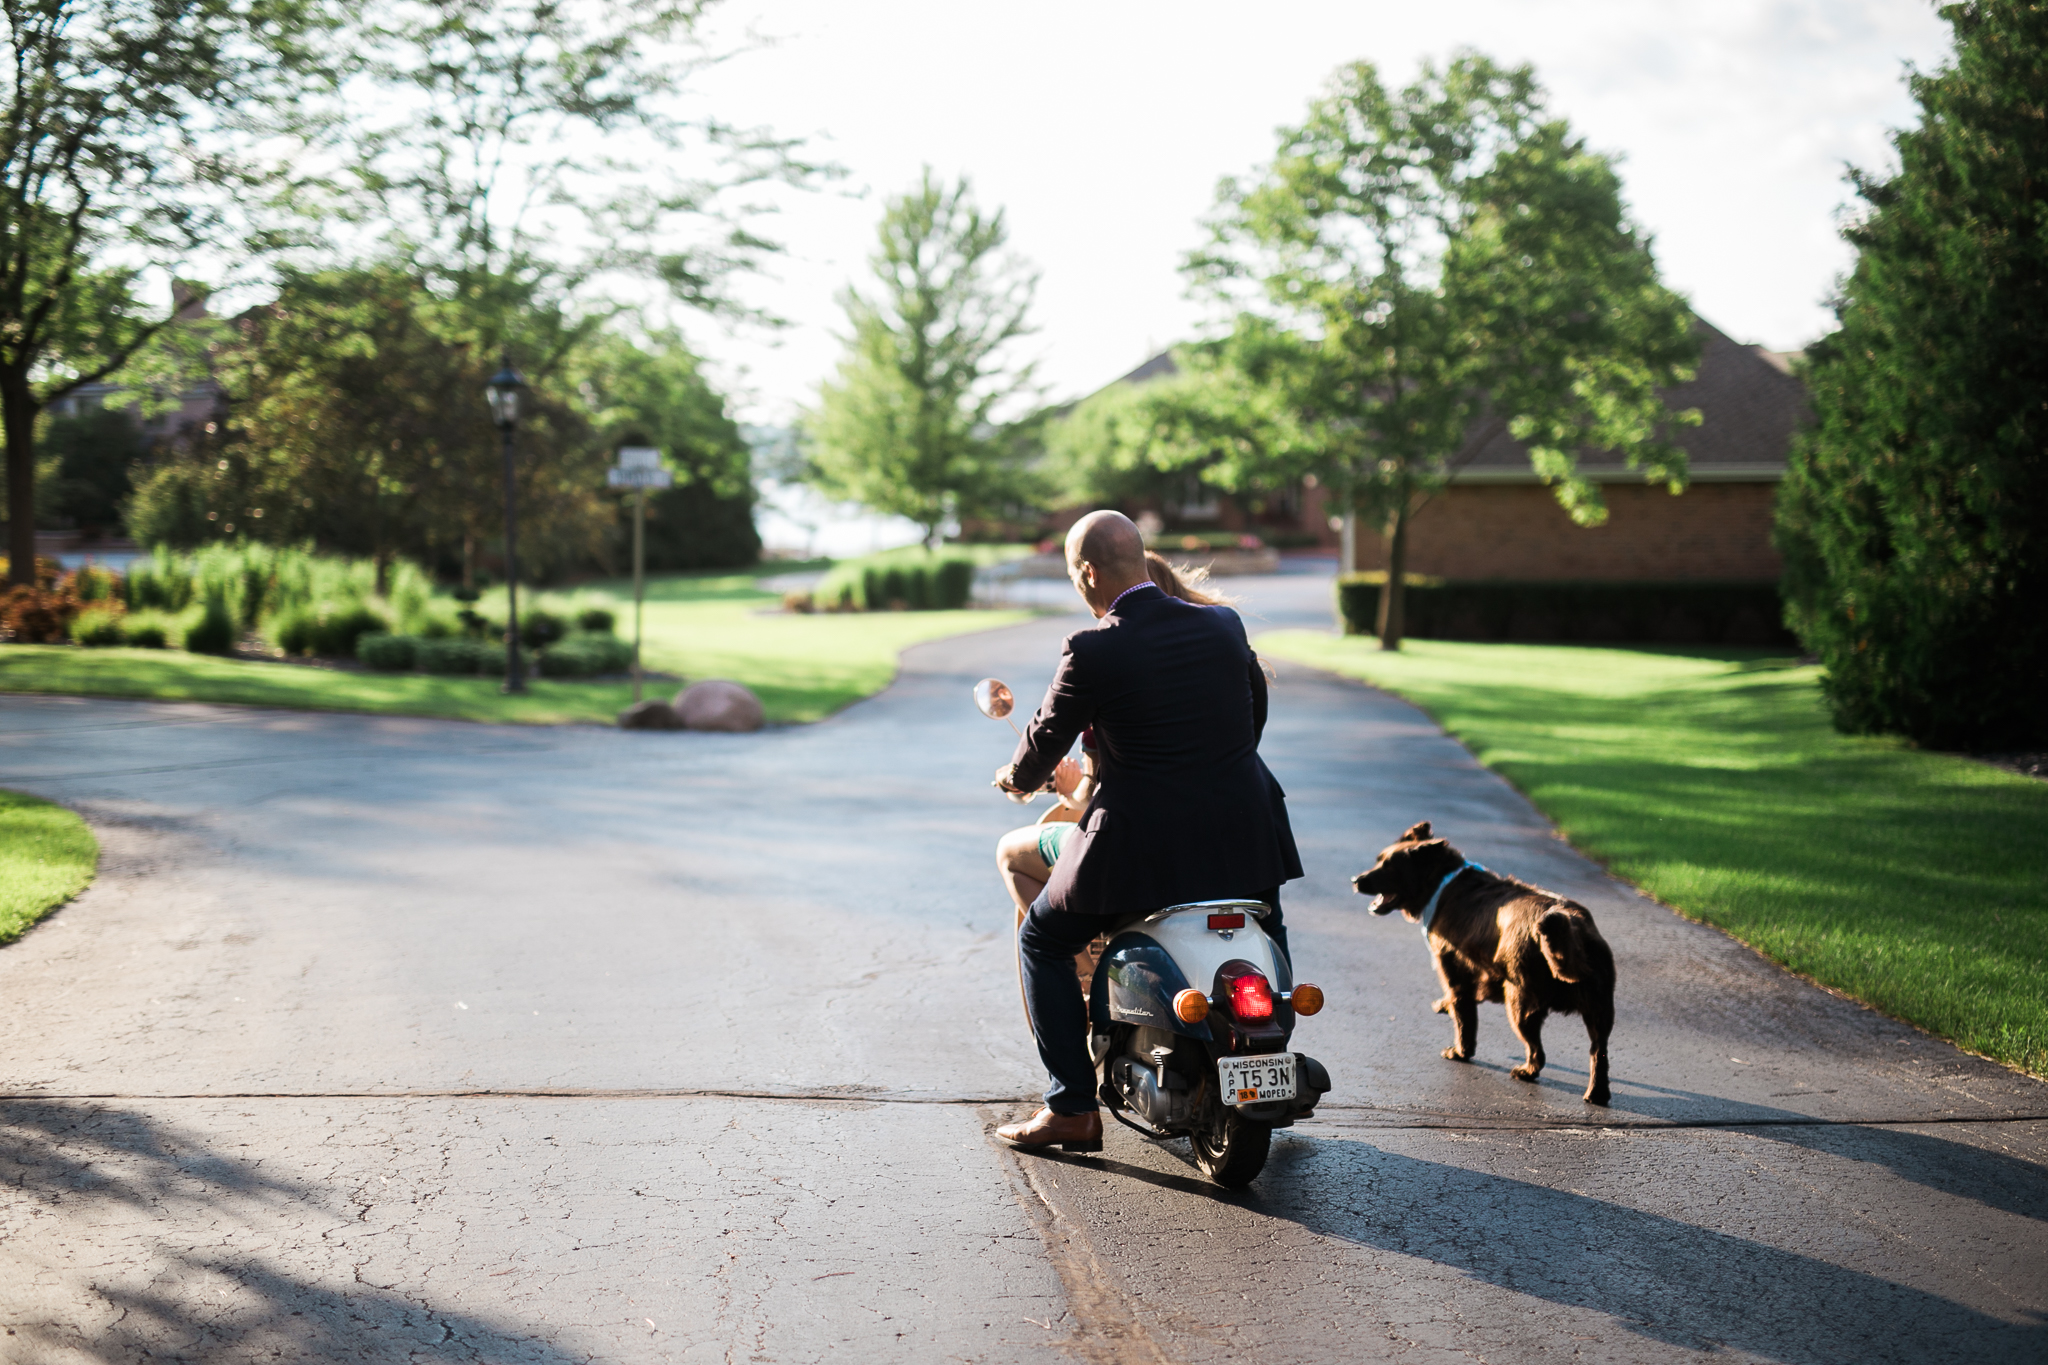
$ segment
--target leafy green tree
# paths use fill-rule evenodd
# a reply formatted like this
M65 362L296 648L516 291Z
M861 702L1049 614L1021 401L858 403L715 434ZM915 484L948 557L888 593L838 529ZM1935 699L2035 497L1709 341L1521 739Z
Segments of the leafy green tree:
M691 76L710 59L696 33L708 0L488 0L370 0L356 22L363 75L390 98L354 111L354 165L338 210L376 227L398 254L462 307L480 332L499 327L493 343L515 346L530 377L543 379L620 304L606 286L658 280L680 304L702 311L742 312L725 285L778 248L751 228L756 209L733 201L733 190L767 181L802 183L831 170L799 159L797 143L710 119L686 120L672 113Z
M638 342L611 332L590 349L583 389L594 407L593 420L609 449L632 437L662 450L675 484L648 497L646 554L650 569L673 570L750 565L758 560L761 543L753 522L751 453L724 400L703 377L701 363L675 331L656 331Z
M131 412L120 408L99 407L70 416L46 417L38 444L39 460L36 493L39 521L53 518L79 528L117 532L123 528L123 507L132 490L133 467L145 450L144 438Z
M130 520L138 539L176 544L245 537L287 543L310 541L329 550L375 558L382 579L400 555L470 567L501 526L501 459L498 435L484 416L481 393L500 356L471 330L465 312L398 265L379 265L313 272L284 271L275 304L248 314L212 358L213 374L227 396L226 430L167 454L137 493ZM612 514L602 494L606 454L573 387L538 387L526 407L517 448L522 499L522 557L540 574L601 563Z
M1946 67L1911 80L1922 121L1894 138L1901 168L1888 179L1857 172L1852 181L1870 209L1845 234L1859 255L1835 307L1840 329L1809 351L1807 378L1817 420L1797 445L1779 497L1778 538L1786 559L1787 621L1826 665L1823 686L1837 726L1849 732L1890 731L1939 747L2016 748L2048 742L2048 608L2048 280L2048 126L2041 99L2048 86L2048 8L2009 0L1982 0L1941 10L1955 30L1956 52Z
M1225 488L1316 475L1348 521L1364 514L1384 529L1391 551L1377 624L1383 648L1400 647L1407 525L1446 483L1475 423L1499 424L1528 445L1534 467L1580 525L1605 519L1599 489L1577 469L1579 451L1612 450L1676 493L1685 485L1684 453L1667 438L1671 425L1698 415L1667 411L1658 389L1688 377L1698 349L1684 301L1660 284L1648 243L1626 219L1615 168L1547 114L1533 74L1468 53L1392 92L1367 62L1341 67L1299 126L1282 131L1276 156L1253 183L1222 183L1210 246L1189 259L1190 275L1242 310L1228 338L1187 352L1190 378L1151 397L1146 422L1163 463L1203 461L1206 477Z
M1011 344L1030 333L1027 317L1038 276L1004 250L1009 235L1002 211L985 212L976 205L967 180L942 185L927 168L917 189L889 201L880 225L878 248L869 260L878 287L872 296L850 288L843 299L853 331L835 378L822 386L818 406L805 423L814 481L824 492L918 523L928 546L936 546L949 519L1001 511L1028 493L1024 467L1034 431L1030 424L1001 422L998 411L1032 391L1032 366L1010 361Z
M43 0L0 5L0 226L0 422L5 431L11 578L21 584L32 574L37 420L49 402L117 372L171 323L173 311L145 307L135 293L144 266L170 272L225 246L241 257L276 241L252 213L280 193L286 174L266 153L268 140L300 131L301 95L327 79L320 39L332 20L329 7L311 0Z

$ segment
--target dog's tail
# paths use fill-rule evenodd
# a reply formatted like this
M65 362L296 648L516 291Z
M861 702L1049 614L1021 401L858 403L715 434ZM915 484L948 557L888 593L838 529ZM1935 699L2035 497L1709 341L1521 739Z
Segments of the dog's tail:
M1565 983L1577 983L1584 973L1574 916L1561 906L1557 906L1542 914L1535 927L1543 956L1554 978Z

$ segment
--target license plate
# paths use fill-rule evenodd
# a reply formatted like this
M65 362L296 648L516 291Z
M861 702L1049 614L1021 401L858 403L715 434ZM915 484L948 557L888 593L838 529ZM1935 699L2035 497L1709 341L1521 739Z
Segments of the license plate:
M1226 1101L1240 1105L1295 1098L1297 1092L1296 1059L1293 1053L1223 1057L1218 1060L1219 1088Z

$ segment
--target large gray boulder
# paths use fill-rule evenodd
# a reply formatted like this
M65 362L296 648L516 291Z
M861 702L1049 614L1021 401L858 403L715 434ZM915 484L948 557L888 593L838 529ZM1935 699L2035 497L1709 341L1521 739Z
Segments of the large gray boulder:
M761 702L749 689L737 683L721 680L706 680L690 686L677 695L673 705L685 728L698 731L749 732L762 728L766 717Z
M618 714L617 722L620 728L631 730L678 731L687 728L682 717L670 702L657 699L648 699L627 707Z

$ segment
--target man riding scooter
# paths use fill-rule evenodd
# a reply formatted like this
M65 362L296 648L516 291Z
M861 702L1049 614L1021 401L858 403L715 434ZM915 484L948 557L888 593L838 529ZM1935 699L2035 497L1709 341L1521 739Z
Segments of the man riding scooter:
M1086 516L1068 532L1066 556L1070 578L1099 623L1069 635L1053 682L996 785L1013 793L1039 790L1083 729L1093 727L1099 760L1094 792L1077 829L1030 909L1019 936L1027 1008L1042 1061L1051 1079L1043 1107L1031 1120L999 1127L998 1135L1019 1147L1100 1150L1102 1132L1085 1005L1073 986L1074 954L1118 922L1170 905L1229 896L1262 901L1272 907L1263 927L1284 953L1286 940L1277 898L1280 884L1303 875L1280 788L1256 752L1267 708L1266 683L1236 613L1227 607L1192 605L1161 592L1148 575L1142 536L1129 518L1106 510Z

